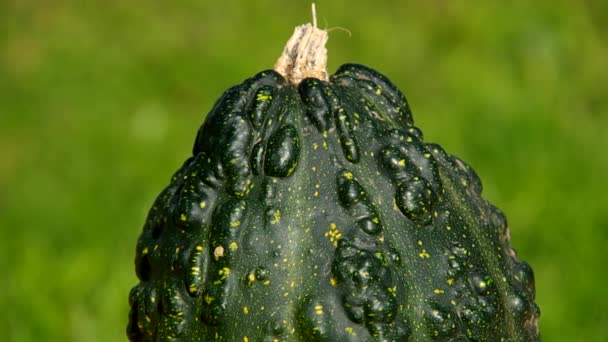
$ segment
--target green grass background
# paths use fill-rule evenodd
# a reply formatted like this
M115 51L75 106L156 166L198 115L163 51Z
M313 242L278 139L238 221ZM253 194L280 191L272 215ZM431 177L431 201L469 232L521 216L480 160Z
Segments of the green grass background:
M309 21L309 1L133 1L7 0L0 2L0 35L0 341L125 341L129 290L136 282L133 261L135 244L151 202L188 155L198 128L213 102L230 86L272 65L295 25ZM337 1L318 1L319 22L322 27L346 27L353 35L333 29L328 43L330 72L345 62L360 62L384 72L405 92L413 108L417 125L423 129L427 140L437 142L472 165L484 180L485 196L508 214L514 244L521 258L530 262L536 275L541 332L545 341L608 341L608 180L608 2L600 0L492 1Z

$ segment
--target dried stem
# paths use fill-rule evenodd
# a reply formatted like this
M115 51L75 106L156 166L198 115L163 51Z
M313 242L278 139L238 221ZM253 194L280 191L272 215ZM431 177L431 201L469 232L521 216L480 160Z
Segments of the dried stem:
M275 64L274 70L281 74L292 84L299 84L303 79L311 77L326 81L328 80L327 65L327 50L325 46L328 39L328 35L326 31L317 28L316 8L314 2L312 5L312 12L313 24L310 23L296 27L293 34L286 44L282 54Z

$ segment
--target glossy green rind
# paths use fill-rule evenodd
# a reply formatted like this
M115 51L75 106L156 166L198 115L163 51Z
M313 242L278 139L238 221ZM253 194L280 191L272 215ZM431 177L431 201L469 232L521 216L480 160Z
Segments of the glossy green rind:
M289 84L275 71L265 71L226 92L215 105L199 131L191 158L178 170L152 207L137 246L135 265L140 282L130 293L131 314L127 331L130 341L448 341L538 341L538 308L534 302L534 282L531 267L517 259L509 244L508 227L503 213L481 197L482 184L474 171L463 161L447 153L438 145L424 142L421 131L413 125L411 112L403 94L385 77L362 65L348 64L341 67L328 82L307 78L297 86Z

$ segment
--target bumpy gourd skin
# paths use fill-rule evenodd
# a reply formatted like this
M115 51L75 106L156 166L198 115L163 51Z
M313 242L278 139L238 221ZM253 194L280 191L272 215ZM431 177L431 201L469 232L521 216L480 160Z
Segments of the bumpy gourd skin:
M128 334L130 341L426 341L536 341L538 334L533 272L526 262L518 261L509 245L508 227L503 213L481 197L482 184L474 171L463 161L445 152L439 145L423 142L422 132L415 127L406 99L387 78L364 66L351 64L341 66L328 82L307 78L297 86L287 83L276 71L265 71L226 92L210 112L195 141L192 157L185 162L152 206L136 249L136 271L141 282L131 290Z

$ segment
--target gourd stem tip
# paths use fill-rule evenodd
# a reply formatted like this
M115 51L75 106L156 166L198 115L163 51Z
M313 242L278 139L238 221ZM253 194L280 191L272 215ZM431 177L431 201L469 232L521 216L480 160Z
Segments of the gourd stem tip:
M289 83L297 85L305 78L316 78L324 81L328 81L327 64L327 50L325 46L328 39L328 34L326 30L318 29L315 3L312 3L312 24L310 23L296 27L293 34L286 44L282 54L275 64L273 69L287 79Z

